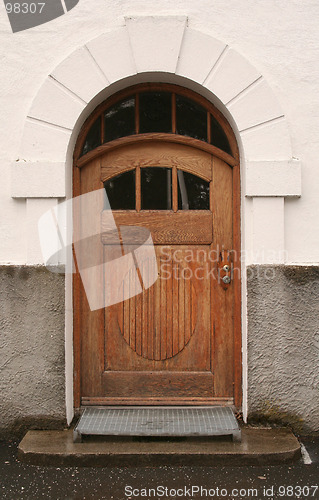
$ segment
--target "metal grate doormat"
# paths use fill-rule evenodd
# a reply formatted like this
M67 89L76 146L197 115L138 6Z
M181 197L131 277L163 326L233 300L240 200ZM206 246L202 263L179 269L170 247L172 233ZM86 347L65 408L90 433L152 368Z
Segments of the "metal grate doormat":
M231 435L236 441L241 439L241 432L232 409L228 407L90 407L85 409L74 430L74 441L81 441L82 435L119 436L164 436L168 437L195 436L222 436Z

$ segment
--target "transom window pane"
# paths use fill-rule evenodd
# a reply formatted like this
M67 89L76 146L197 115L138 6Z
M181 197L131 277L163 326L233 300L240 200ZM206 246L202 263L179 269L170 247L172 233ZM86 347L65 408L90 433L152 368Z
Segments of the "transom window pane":
M209 183L203 179L190 173L178 170L178 210L209 210Z
M99 116L98 118L91 127L86 137L84 145L81 154L83 155L96 148L101 145L101 119Z
M108 142L118 138L135 134L135 97L131 97L118 103L107 110L104 115L104 142Z
M136 203L135 198L135 169L121 174L117 176L112 178L104 183L105 190L112 210L135 210Z
M146 92L140 94L140 100L139 104L140 108L140 133L163 132L168 133L172 133L172 119L171 98L171 94L167 92Z
M211 144L224 151L229 154L231 154L232 153L228 139L224 131L218 121L211 115Z
M207 141L207 112L204 107L203 107L192 100L176 94L176 133L182 135L189 136L203 141Z
M170 168L154 167L141 168L141 210L172 210L172 172Z

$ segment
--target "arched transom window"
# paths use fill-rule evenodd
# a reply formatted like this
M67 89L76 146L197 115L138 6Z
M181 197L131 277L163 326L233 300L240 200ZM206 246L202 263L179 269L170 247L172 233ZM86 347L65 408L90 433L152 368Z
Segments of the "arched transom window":
M237 153L236 141L230 126L223 116L211 103L201 96L187 89L175 85L150 83L129 88L114 95L99 106L86 122L81 132L75 153L75 159L80 166L102 151L107 149L115 144L122 145L123 141L150 140L154 138L187 144L191 140L193 146L209 151L227 161L230 165L234 165ZM145 176L163 176L169 174L159 170L151 174L145 171Z

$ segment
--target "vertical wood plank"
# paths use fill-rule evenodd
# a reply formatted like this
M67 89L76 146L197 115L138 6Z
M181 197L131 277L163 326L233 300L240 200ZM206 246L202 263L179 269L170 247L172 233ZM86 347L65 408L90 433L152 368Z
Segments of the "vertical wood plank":
M101 379L100 374L103 372L105 364L105 346L104 341L105 319L105 311L102 309L91 311L81 282L81 362L81 396L90 395L98 395L101 390ZM100 159L96 159L81 169L81 194L87 193L104 187L100 179ZM92 205L88 211L81 210L80 219L80 230L81 234L86 234L86 228L89 227L98 234L100 230L100 218L95 216L102 207ZM102 244L98 244L96 239L93 244L90 240L82 240L81 245L81 252L83 256L89 255L93 262L102 262L104 250ZM91 268L91 279L96 285L96 290L102 290L104 285L104 279L103 272L97 267Z
M233 234L232 191L233 178L232 177L232 168L224 162L217 158L213 158L213 179L212 202L214 237L213 243L214 247L224 248L229 249L233 249Z
M241 265L240 250L241 246L240 242L241 238L240 233L241 222L240 217L240 202L241 198L240 177L240 170L239 164L233 167L233 211L234 215L233 226L233 247L234 251L233 258L233 265L235 269L235 272L233 276L234 298L234 393L235 405L240 409L242 402L242 355L241 316Z
M164 262L161 257L159 260L160 269L159 270L160 277L158 278L160 282L160 296L161 304L160 308L161 322L161 359L165 361L167 354L167 324L169 319L167 316L167 282L166 275L163 271Z
M191 318L192 314L191 303L191 279L186 276L185 283L184 282L185 296L185 343L186 345L189 341L191 336Z
M74 387L73 389L74 393L74 404L75 408L79 408L81 403L81 328L81 324L82 284L78 268L76 274L73 274L73 333L74 355L74 373L73 377ZM80 172L79 168L75 167L73 169L73 196L75 197L80 195L81 191L81 185ZM74 235L76 239L80 233L80 214L73 213L73 219ZM73 250L73 257L74 255L74 248ZM74 259L74 260L76 264L76 259Z
M158 278L154 285L154 305L153 303L154 311L154 356L155 360L161 360L161 331L162 327L161 320L161 282Z
M173 315L173 355L177 354L179 350L179 280L175 278L179 273L178 263L173 261L172 272L172 289Z
M219 270L222 266L223 250L232 250L233 244L233 204L232 200L233 178L233 169L221 160L214 158L213 169L213 218L214 234L213 247L219 256L218 262L215 262L215 277L217 278L212 280L212 291L214 304L213 315L213 328L214 356L213 360L214 370L214 395L218 397L220 395L232 397L234 394L234 334L233 313L234 291L233 283L232 282L226 290L221 284L218 275Z
M123 335L125 340L129 345L130 343L130 300L129 298L124 301L123 306L123 311L124 315L123 322ZM130 283L129 279L125 279L123 284L124 294L125 297L129 297L130 289Z
M154 359L154 285L149 288L148 299L148 355L149 359ZM149 265L151 265L150 262Z
M191 289L190 300L191 298L191 328L192 332L194 332L196 328L197 316L197 303L198 299L195 287L192 286Z
M170 250L170 256L169 254L170 260L165 263L165 270L167 270L166 289L167 304L166 308L167 324L166 322L167 336L167 356L170 358L173 354L173 298L172 275L172 254Z
M129 321L130 327L129 325L130 331L130 340L129 344L135 352L136 346L136 295L135 297L136 288L137 284L136 283L137 275L135 271L131 271L129 274L130 278L130 294L131 298L129 299L130 309L130 323Z
M143 294L139 293L141 294L136 295L135 299L136 315L136 323L135 327L136 331L136 353L139 355L143 354L142 353L142 296Z
M180 351L184 348L185 342L185 281L183 277L183 266L180 266L178 277L179 293L178 292L179 312L179 351Z
M143 292L142 297L142 356L147 359L148 356L148 339L149 317L149 288ZM149 267L148 260L143 260L143 276L146 276L147 281L149 278Z
M124 283L122 283L121 288L121 292L122 302L119 303L117 309L118 321L121 331L124 331L124 290Z

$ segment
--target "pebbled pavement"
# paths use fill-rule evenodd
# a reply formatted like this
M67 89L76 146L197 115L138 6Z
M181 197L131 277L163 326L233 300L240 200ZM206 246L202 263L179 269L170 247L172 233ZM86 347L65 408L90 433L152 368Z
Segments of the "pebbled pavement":
M63 499L67 500L84 499L130 500L137 499L157 499L161 498L178 499L212 498L245 499L254 498L260 500L299 498L303 500L308 498L319 499L319 437L306 437L301 439L312 461L311 465L305 465L302 460L293 465L242 467L168 467L164 466L155 468L139 467L116 468L72 467L42 467L23 464L16 459L18 442L0 442L0 498L13 500L24 499Z

